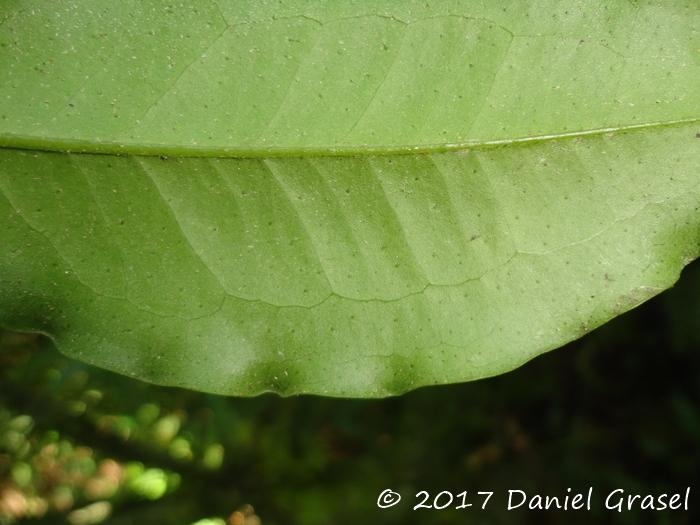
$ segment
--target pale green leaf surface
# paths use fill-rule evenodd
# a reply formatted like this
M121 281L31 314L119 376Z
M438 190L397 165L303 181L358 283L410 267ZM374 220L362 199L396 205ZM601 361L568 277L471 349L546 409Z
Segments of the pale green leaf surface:
M62 351L91 363L159 383L230 394L311 392L331 395L383 396L424 385L469 380L506 371L542 352L561 345L672 285L683 265L700 253L700 10L696 1L640 2L473 1L467 2L358 1L339 2L82 2L11 1L0 7L0 186L0 323L12 329L47 332Z

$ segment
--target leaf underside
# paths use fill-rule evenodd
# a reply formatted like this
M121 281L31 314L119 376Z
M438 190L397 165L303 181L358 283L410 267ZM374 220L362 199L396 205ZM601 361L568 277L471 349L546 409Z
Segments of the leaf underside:
M692 1L596 3L567 11L557 2L439 2L437 6L386 0L382 2L202 2L190 7L158 2L9 2L0 12L0 324L11 329L46 333L67 355L148 381L226 394L251 395L267 391L363 397L394 395L422 385L464 381L501 373L581 335L672 285L684 265L700 254L700 71L699 6Z

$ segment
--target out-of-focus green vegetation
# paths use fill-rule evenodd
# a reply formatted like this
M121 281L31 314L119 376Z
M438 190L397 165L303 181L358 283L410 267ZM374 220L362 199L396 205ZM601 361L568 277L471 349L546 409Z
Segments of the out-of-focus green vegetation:
M568 524L572 523L669 524L697 523L697 497L691 501L691 512L605 514L595 508L590 513L505 511L505 503L494 502L487 511L412 511L417 490L504 490L515 488L553 495L593 486L601 493L617 488L641 493L679 491L699 480L700 467L700 263L689 266L677 287L565 348L539 358L512 373L474 383L422 389L398 398L363 401L309 397L236 399L149 385L78 363L59 355L43 337L4 333L0 342L0 524L40 523L65 524L255 525L388 523ZM405 499L393 509L377 509L376 498L385 487L400 491Z

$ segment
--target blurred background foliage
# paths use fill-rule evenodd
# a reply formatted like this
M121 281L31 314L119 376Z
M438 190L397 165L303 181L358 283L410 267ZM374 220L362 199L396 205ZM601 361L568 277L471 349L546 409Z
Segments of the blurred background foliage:
M545 355L508 374L472 383L424 388L396 398L380 400L345 400L303 396L284 399L271 395L250 399L229 398L146 384L64 358L42 337L4 332L0 337L0 525L32 523L71 524L253 525L386 523L567 524L575 523L666 524L698 524L698 498L692 493L691 512L604 513L597 504L591 512L506 512L504 493L511 487L553 496L593 486L598 496L616 488L639 493L682 491L700 478L700 261L689 266L675 288L562 349ZM498 491L487 509L412 511L417 490ZM392 509L377 509L377 496L386 487L402 492L404 501Z

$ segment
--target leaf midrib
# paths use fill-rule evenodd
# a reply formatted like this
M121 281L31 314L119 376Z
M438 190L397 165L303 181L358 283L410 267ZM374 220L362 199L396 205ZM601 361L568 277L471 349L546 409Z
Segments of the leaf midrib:
M340 157L406 155L440 153L478 149L485 149L574 139L616 133L645 131L699 123L700 117L583 130L570 132L502 139L419 145L387 146L337 146L306 148L249 148L189 145L127 144L116 142L94 141L80 139L50 138L7 133L0 133L0 149L13 149L81 154L159 157L257 159L263 158Z

